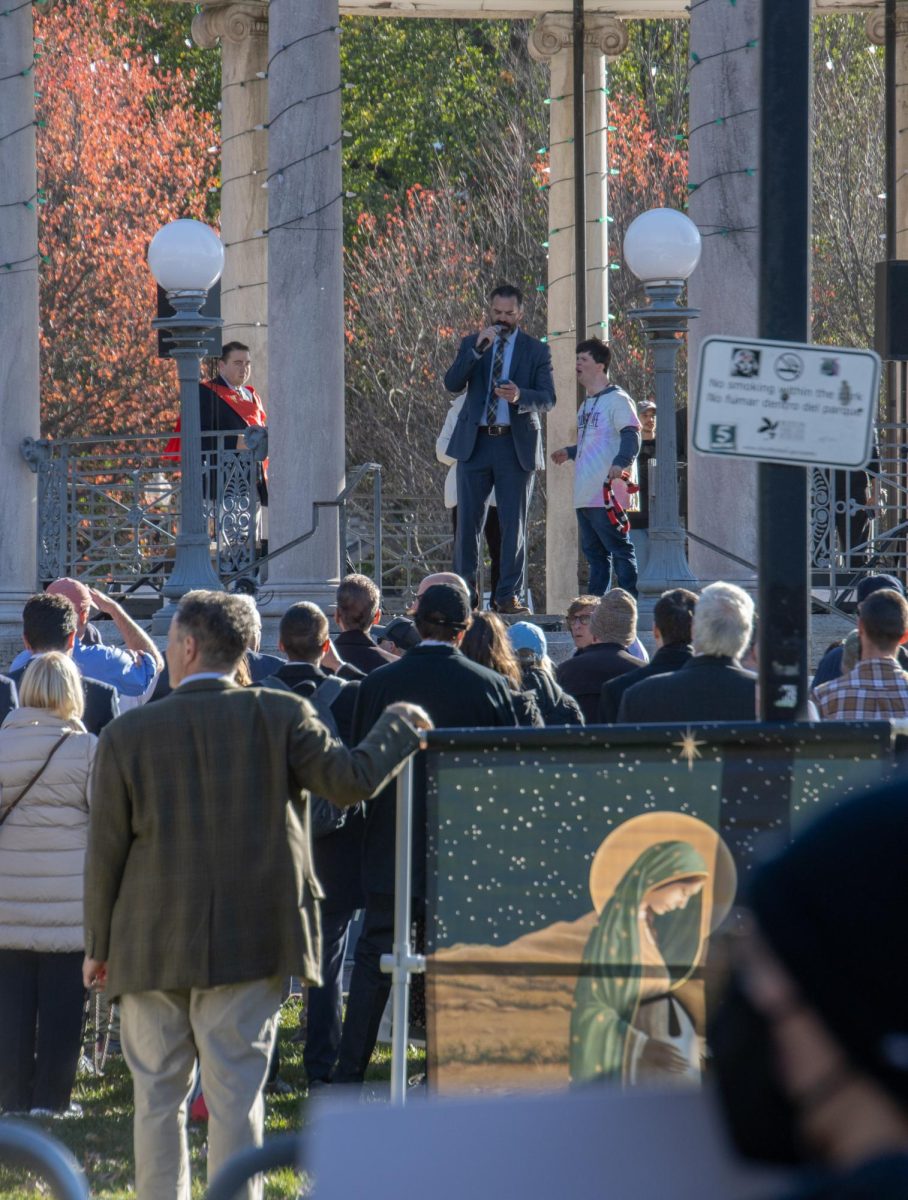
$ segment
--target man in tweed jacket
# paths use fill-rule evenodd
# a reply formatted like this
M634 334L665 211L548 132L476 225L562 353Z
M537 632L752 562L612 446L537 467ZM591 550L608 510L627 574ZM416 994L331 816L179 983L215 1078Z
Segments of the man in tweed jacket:
M429 721L416 706L393 705L352 752L334 741L308 702L288 692L238 687L232 677L247 644L251 614L236 596L195 591L183 597L170 629L167 655L173 694L157 704L129 711L103 731L96 756L85 890L86 986L103 982L111 999L121 998L121 1045L134 1080L136 1184L138 1200L190 1200L190 1181L185 1129L187 1100L197 1055L209 1114L209 1177L236 1151L261 1141L264 1110L262 1094L284 977L291 974L319 983L319 885L312 867L307 790L314 790L342 806L365 800L386 783L417 745L416 729ZM247 1189L248 1200L261 1196L261 1180Z

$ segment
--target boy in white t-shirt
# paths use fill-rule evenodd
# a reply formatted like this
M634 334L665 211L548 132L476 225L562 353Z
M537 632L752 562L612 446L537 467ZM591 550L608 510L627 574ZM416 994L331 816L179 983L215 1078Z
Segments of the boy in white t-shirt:
M574 498L582 550L590 565L589 594L603 596L609 587L613 561L618 586L637 597L637 563L633 544L626 531L615 524L603 497L603 483L612 482L615 498L626 509L628 492L623 482L624 473L628 471L631 483L636 481L636 459L639 453L641 424L633 401L628 394L607 379L611 355L609 347L596 337L577 344L576 376L588 395L578 411L578 439L576 444L554 451L551 456L553 462L560 465L571 459L575 462Z

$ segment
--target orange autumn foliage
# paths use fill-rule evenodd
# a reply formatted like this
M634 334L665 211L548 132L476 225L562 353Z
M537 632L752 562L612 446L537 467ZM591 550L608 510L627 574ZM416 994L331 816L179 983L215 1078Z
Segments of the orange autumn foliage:
M156 358L156 340L149 323L156 314L155 285L144 259L148 242L160 226L178 217L203 218L214 163L206 151L216 138L212 117L192 109L188 77L163 71L124 36L125 6L112 0L82 0L55 8L35 20L40 56L36 69L39 126L37 143L39 183L44 195L39 232L41 254L48 257L41 269L41 413L43 434L59 437L168 428L179 406L174 364Z

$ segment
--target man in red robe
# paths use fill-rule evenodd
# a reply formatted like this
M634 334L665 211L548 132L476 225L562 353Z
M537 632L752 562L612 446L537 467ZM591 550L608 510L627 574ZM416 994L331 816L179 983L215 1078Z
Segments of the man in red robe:
M266 413L254 388L248 385L251 369L251 356L247 346L237 341L231 341L224 345L218 363L218 374L215 379L200 381L199 395L203 461L209 469L203 478L206 498L216 499L217 483L217 443L222 440L223 450L237 449L238 437L219 439L204 437L207 432L242 431L257 426L266 427ZM268 501L267 484L268 462L256 463L256 481L260 504L266 509ZM180 440L172 437L166 448L165 458L180 461ZM267 541L267 526L260 531L260 540ZM174 432L180 433L179 419Z

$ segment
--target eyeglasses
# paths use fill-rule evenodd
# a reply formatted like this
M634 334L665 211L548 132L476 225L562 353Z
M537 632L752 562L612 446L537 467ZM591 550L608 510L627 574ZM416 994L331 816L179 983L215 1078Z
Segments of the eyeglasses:
M584 625L589 625L593 614L589 613L587 614L581 614L568 618L566 623L569 627L577 624Z

